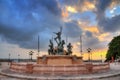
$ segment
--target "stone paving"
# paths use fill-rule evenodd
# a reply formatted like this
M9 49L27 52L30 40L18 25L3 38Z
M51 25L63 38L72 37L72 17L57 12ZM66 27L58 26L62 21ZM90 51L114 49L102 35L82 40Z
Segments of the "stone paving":
M52 79L57 80L67 80L65 79L70 80L120 80L120 64L118 63L113 63L111 64L110 65L110 71L102 73L92 74L87 75L83 75L71 76L73 75L67 76L61 76L57 75L57 76L52 75L54 76L42 75L32 75L20 74L12 73L8 71L10 70L6 70L9 72L5 72L6 73L11 75L11 74L18 77L24 78L25 79L15 78L14 78L6 76L0 75L0 80L43 80L45 79L54 80ZM31 78L33 79L28 79ZM5 67L4 68L5 70ZM25 78L26 76L26 79Z
M21 79L9 77L0 75L0 80L27 80L25 79Z

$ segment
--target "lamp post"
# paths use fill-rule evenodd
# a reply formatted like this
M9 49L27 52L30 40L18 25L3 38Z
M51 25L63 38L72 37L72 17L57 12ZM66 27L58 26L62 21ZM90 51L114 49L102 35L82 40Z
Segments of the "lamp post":
M91 63L93 61L92 56L92 52L91 55Z
M82 34L80 37L80 50L81 56L83 56L82 51Z
M20 54L18 54L18 62L20 62Z
M102 54L100 55L101 57L101 64L102 62Z
M9 55L8 66L10 62L10 58L11 54L9 52Z
M91 48L89 48L87 49L88 55L88 60L90 63L90 56Z
M30 57L31 62L32 60L32 56L34 52L32 51L30 51L29 53Z

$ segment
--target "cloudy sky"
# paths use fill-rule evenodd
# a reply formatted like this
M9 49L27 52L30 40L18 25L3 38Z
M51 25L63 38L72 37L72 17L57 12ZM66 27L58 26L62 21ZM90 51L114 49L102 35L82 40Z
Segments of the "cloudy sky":
M92 50L94 60L95 59L100 59L102 54L103 59L104 57L108 47L108 43L110 42L113 37L119 35L120 31L120 1L118 0L0 0L0 58L8 58L8 55L11 54L11 58L18 58L18 54L19 54L21 58L29 58L28 54L31 50L34 51L34 59L37 55L37 40L38 34L40 37L40 55L42 55L47 54L49 39L56 36L52 33L54 32L58 32L60 27L62 26L63 28L62 35L62 39L66 39L66 35L68 39L68 42L71 42L73 46L73 54L80 55L80 47L81 43L79 42L80 40L80 35L82 36L83 44L82 42L83 46L84 59L87 59L87 53L86 49L90 47Z

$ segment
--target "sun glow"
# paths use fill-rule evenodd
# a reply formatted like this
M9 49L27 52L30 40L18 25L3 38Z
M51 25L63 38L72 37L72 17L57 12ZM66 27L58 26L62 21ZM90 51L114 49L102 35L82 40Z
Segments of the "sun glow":
M84 30L89 31L93 33L99 33L99 31L97 27L93 26L94 27L85 27Z
M94 10L95 8L95 4L90 2L85 1L83 4L82 8L81 8L78 6L76 6L77 10L84 12L85 11Z
M97 36L99 40L99 41L108 41L111 40L108 37L110 35L109 33L104 33L99 35L99 36ZM107 37L107 38L106 38Z
M77 13L77 11L74 7L70 6L67 6L66 9L67 11L73 13Z
M106 59L105 56L106 58L107 49L103 49L99 50L91 51L90 56L91 60L102 60L100 59L104 60ZM83 55L82 55L84 60L88 60L89 54L87 53L83 53ZM76 52L78 53L74 53L73 55L81 56L80 52Z
M63 11L62 9L62 16L63 18L68 17L68 11L64 9Z
M95 5L92 3L86 1L84 4L88 10L89 8L90 10L95 8Z

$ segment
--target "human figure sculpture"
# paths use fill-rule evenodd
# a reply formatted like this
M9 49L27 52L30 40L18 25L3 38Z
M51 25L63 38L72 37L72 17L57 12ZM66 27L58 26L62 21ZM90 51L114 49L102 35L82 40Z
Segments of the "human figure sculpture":
M70 42L67 46L67 54L65 55L71 55L72 53L72 49L73 47Z
M49 40L50 44L49 46L51 48L49 49L48 50L49 55L54 54L54 48L52 40Z
M70 42L67 47L67 51L64 50L64 47L65 41L61 39L62 31L62 27L61 27L59 32L55 33L57 35L54 39L57 44L57 45L54 49L54 46L52 40L48 41L50 42L49 48L50 47L48 50L49 55L58 55L56 54L60 55L64 55L67 54L68 55L72 54L72 46Z
M64 47L65 41L63 39L58 45L58 54L64 54Z
M54 39L58 45L61 41L61 37L62 31L62 27L61 27L59 32L55 33L56 32L53 32L57 35Z

